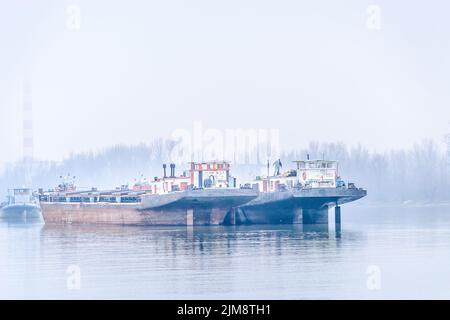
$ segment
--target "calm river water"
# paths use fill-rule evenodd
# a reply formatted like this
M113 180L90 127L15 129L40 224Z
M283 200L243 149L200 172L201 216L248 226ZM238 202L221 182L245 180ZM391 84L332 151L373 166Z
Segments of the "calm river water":
M369 207L348 204L342 207L342 228L337 233L332 223L327 227L309 227L298 225L274 226L206 227L145 227L57 226L0 222L0 298L77 299L83 298L172 299L265 298L269 299L426 298L450 298L450 206L396 207Z

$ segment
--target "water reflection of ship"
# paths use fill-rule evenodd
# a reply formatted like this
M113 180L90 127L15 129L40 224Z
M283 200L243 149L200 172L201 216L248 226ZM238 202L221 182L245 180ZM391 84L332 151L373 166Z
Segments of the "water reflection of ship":
M136 248L142 246L160 251L162 247L176 254L188 250L192 252L209 252L222 251L226 248L239 248L241 241L250 241L254 244L264 244L264 248L271 247L277 250L282 250L287 241L292 242L294 247L298 247L299 241L308 241L304 243L315 243L315 245L331 245L327 240L333 240L335 234L322 225L259 225L223 226L203 226L190 229L185 227L156 226L150 229L142 226L134 226L74 224L70 225L46 224L41 231L41 241L61 238L66 240L61 245L73 248L84 243L94 236L108 243L112 246Z
M36 222L43 221L40 207L38 199L30 188L17 188L8 190L7 201L3 205L0 212L0 216L4 221L13 222Z

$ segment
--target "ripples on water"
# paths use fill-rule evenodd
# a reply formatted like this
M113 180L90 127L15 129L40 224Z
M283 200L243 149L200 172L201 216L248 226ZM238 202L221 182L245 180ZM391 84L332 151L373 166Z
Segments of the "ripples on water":
M134 298L141 299L232 298L303 299L374 298L450 298L450 211L448 207L394 208L368 208L353 206L343 206L342 231L337 233L333 227L292 225L282 226L197 227L192 228L180 227L58 226L0 222L0 298ZM381 272L381 290L368 290L366 269L372 265L377 266ZM80 290L68 289L68 267L78 266L81 273Z

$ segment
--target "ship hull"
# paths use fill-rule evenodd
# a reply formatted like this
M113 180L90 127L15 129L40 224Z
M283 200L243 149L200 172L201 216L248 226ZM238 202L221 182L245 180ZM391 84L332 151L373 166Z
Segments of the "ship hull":
M228 212L226 208L215 208L201 207L191 208L167 207L155 209L144 209L140 206L136 205L116 204L65 203L42 203L43 218L46 224L98 224L121 225L150 226L152 225L165 226L208 225L218 225L222 224Z
M136 205L100 203L49 203L41 202L41 205L43 218L46 224L109 224L122 225L133 224L137 225L141 224L141 219Z
M339 206L345 203L357 200L367 195L367 191L360 189L332 188L316 188L314 189L303 189L295 191L288 191L272 193L262 193L255 199L241 206L236 210L234 219L237 224L328 224L328 208L335 206Z
M308 189L270 193L258 193L252 190L196 190L160 195L144 195L140 203L79 203L41 202L42 214L46 224L103 224L148 226L155 225L168 226L257 224L328 224L328 208L332 206L338 206L344 203L356 200L366 195L366 191L359 189L336 189Z
M47 224L100 224L149 226L154 225L168 226L197 225L218 225L223 224L225 217L231 208L256 198L257 193L251 190L198 190L158 195L147 195L142 197L141 203L97 203L41 202L43 217Z

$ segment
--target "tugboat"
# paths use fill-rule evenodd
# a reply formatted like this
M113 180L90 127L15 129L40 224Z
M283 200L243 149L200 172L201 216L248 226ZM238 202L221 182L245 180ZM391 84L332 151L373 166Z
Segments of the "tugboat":
M0 219L11 222L34 222L43 221L40 206L37 198L33 193L32 189L28 188L17 188L8 190L7 202L2 206L0 213Z

